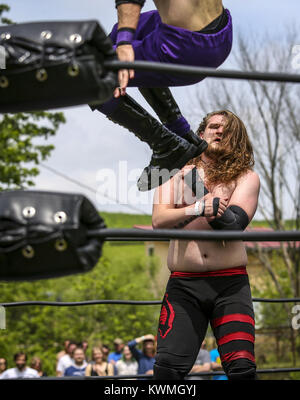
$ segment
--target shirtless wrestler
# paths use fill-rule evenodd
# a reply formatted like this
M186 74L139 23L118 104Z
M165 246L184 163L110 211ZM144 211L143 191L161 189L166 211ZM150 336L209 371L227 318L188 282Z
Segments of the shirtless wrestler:
M163 301L159 323L157 356L154 368L154 379L182 379L191 370L207 330L209 321L216 338L223 367L229 380L246 379L256 379L256 368L254 352L254 314L248 277L246 269L247 255L242 241L196 241L172 240L169 247L168 264L171 273ZM199 157L193 160L171 179L155 190L152 221L155 229L177 228L195 230L244 230L254 216L257 207L260 184L259 177L253 170L254 161L252 147L243 122L235 115L228 111L219 111L206 115L197 132L208 144L207 150ZM191 191L198 192L187 180L188 175L195 167L202 178L205 192L196 198Z
M110 35L120 61L142 61L163 62L216 68L223 63L230 53L232 45L232 23L229 11L224 9L221 0L155 0L156 10L140 13L145 0L115 0L118 13L118 22L114 27ZM111 121L124 127L132 132L141 140L147 143L154 152L149 165L144 170L138 182L138 188L143 191L152 189L161 183L152 178L158 169L171 170L182 167L191 159L200 155L207 148L207 143L192 132L188 123L181 113L177 104L174 99L168 86L184 86L197 83L203 78L146 71L120 70L119 75L120 89L116 89L114 98L100 106L91 105L92 110L96 109L106 115ZM163 126L126 93L126 86L138 87L144 97L151 106L158 116Z

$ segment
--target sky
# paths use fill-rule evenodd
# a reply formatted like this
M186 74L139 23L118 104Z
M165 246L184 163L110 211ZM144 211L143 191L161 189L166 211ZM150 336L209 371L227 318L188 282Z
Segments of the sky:
M93 202L100 211L142 213L151 214L152 208L153 191L141 193L136 186L136 182L143 169L150 162L151 152L148 146L137 139L133 134L114 124L97 111L92 112L87 105L57 110L64 112L67 123L61 126L55 137L48 141L56 147L49 159L42 164L40 174L35 180L35 189L83 193ZM299 0L253 0L249 1L233 0L224 0L224 6L230 10L233 18L234 35L233 50L236 46L236 38L239 32L251 39L268 33L267 40L275 40L279 42L286 27L299 25L300 5ZM48 20L76 20L97 19L108 34L116 19L115 0L4 0L0 2L10 5L11 10L7 16L16 22L22 22ZM185 87L171 89L184 115L189 109L189 90ZM127 91L150 112L155 115L140 95L137 89L132 88ZM235 67L233 59L230 55L221 68L228 69ZM154 9L153 0L147 0L143 11Z

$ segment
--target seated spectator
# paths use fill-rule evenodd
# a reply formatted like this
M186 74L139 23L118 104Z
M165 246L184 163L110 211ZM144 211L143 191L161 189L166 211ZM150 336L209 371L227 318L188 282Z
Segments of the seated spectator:
M114 368L112 364L107 362L103 360L103 355L102 351L100 347L94 347L92 351L92 362L88 364L86 368L85 375L88 376L113 376L114 374Z
M153 375L153 367L155 360L154 355L155 357L156 352L155 337L150 334L140 337L128 342L128 346L131 351L133 356L138 363L138 374L144 374ZM142 342L142 351L137 349L136 345L140 343Z
M108 357L108 362L114 364L119 360L121 359L122 353L124 347L124 343L122 339L118 338L116 338L113 343L114 343L114 347L115 351L110 353Z
M37 371L36 370L26 366L27 359L27 355L22 352L18 353L14 355L14 361L16 366L17 367L8 369L5 371L0 375L0 379L5 379L24 378L38 378L40 377Z
M201 347L196 359L195 363L190 372L190 373L207 372L211 371L211 362L210 355L209 351L205 349L206 345L205 339L202 343ZM208 377L202 376L188 376L184 379L189 380L208 380L210 379L209 375Z
M31 368L36 370L41 378L41 376L47 376L47 374L43 371L42 366L42 362L40 358L38 357L33 357L31 361L30 366Z
M108 345L104 344L103 344L101 348L103 356L103 360L106 361L107 361L109 353L110 353L110 349Z
M64 373L64 376L84 376L87 365L87 363L85 359L85 354L83 349L79 347L75 348L72 354L73 362L73 364L67 368L66 369Z
M120 360L117 361L115 365L116 369L116 375L136 375L138 370L138 364L136 360L134 358L128 346L129 345L125 345L123 350L123 354Z
M215 348L210 351L211 363L211 369L214 371L222 371L223 369L221 363L220 356L219 352L217 348ZM225 375L216 375L211 379L216 380L228 380L227 376Z
M63 355L59 360L57 364L56 371L56 375L59 377L63 376L65 371L69 366L73 365L73 361L72 356L73 351L77 348L77 344L75 342L71 341L70 341L68 346L67 349L67 354Z
M6 359L1 357L0 360L0 376L7 368L7 361Z

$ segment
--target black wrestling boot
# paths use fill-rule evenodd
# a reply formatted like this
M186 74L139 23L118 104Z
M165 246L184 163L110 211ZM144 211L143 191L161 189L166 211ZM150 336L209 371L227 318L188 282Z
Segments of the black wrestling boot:
M142 141L147 143L153 151L153 153L150 164L144 170L138 181L138 190L143 191L150 190L164 183L178 172L188 161L202 153L204 149L197 147L169 130L161 124L144 109L132 98L127 94L119 99L119 103L112 113L106 116L112 121L126 128L137 136ZM101 105L99 109L101 112Z
M139 88L139 90L145 99L155 112L159 118L162 123L167 126L168 129L172 130L171 126L177 121L182 119L184 126L184 121L187 127L187 131L182 134L175 132L192 144L203 149L202 152L207 148L207 143L196 135L190 128L188 124L185 120L169 88Z

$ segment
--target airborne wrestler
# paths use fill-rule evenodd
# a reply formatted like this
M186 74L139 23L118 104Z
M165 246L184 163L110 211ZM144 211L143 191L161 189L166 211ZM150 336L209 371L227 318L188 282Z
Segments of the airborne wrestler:
M256 367L254 351L255 325L251 294L246 267L248 259L243 241L198 241L172 240L169 247L168 264L171 273L167 286L162 306L158 332L157 354L154 369L154 379L182 379L192 368L210 323L217 342L223 368L229 380L248 379L256 379ZM197 134L209 144L207 150L182 169L171 179L155 190L152 221L155 229L168 229L177 228L193 230L232 230L243 231L253 218L257 207L260 185L259 177L253 170L254 160L252 147L243 122L230 111L217 111L207 115L200 124ZM193 172L195 178L190 179ZM203 190L197 190L202 185Z
M157 10L141 13L145 0L115 0L118 14L118 23L114 26L110 36L120 61L148 61L216 68L224 62L230 53L232 45L232 23L231 16L228 10L223 8L222 0L154 0ZM159 169L173 170L182 168L189 160L198 156L208 147L206 141L197 136L192 132L189 124L183 116L168 87L173 86L184 86L194 84L203 79L195 76L171 74L145 71L121 70L119 74L120 88L116 89L114 98L103 105L90 107L105 114L109 119L133 132L139 139L147 143L154 152L149 165L145 168L138 182L139 190L149 190L162 183L152 178ZM159 117L162 125L128 95L126 93L126 86L138 87L144 97Z

